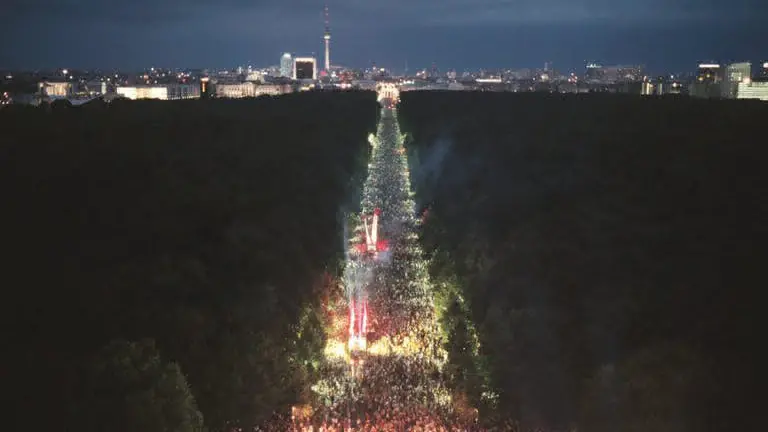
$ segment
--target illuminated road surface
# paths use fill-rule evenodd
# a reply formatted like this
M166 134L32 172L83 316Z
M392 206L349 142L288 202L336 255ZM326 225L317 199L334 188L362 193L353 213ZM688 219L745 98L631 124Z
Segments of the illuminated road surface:
M418 422L435 425L442 419L453 417L451 393L443 384L442 368L446 358L442 345L427 268L418 245L416 230L418 222L411 196L407 160L394 109L384 107L376 137L372 140L373 152L362 200L363 217L372 215L379 209L378 238L387 244L375 253L363 253L360 244L367 242L363 222L351 239L344 281L349 312L346 322L335 323L349 328L347 339L329 338L326 355L330 369L324 378L313 387L319 403L301 415L314 417L315 431L319 423L354 426L352 430L402 430L416 427ZM295 430L310 430L305 422L302 426L297 419Z

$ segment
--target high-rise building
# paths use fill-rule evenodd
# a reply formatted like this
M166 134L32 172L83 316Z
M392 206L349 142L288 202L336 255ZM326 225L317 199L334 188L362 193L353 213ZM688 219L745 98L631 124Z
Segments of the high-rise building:
M210 78L207 76L205 76L200 78L200 85L201 83L200 90L201 98L209 98L211 94L210 87Z
M726 72L725 79L734 82L740 82L746 79L751 79L752 75L751 64L750 62L742 62L740 63L735 63L731 64L726 68Z
M325 65L324 70L329 73L330 70L330 42L331 36L329 22L329 13L327 3L324 10L325 22L324 42L325 46Z
M697 81L705 83L719 83L723 78L723 70L719 64L711 63L703 63L699 64L697 74Z
M761 79L768 79L768 62L762 63L762 67L757 74L757 77Z
M751 81L751 62L743 62L741 63L734 63L727 66L724 76L724 79L721 85L721 96L724 98L736 98L739 83L746 81Z
M293 62L293 71L292 78L298 80L313 80L317 79L317 60L313 57L296 57Z
M719 64L711 63L703 63L698 65L696 80L691 85L689 91L690 95L694 97L701 97L705 98L718 97L722 97L721 82L723 81L724 73L723 69Z
M281 58L280 65L280 76L288 78L292 76L293 70L293 61L292 57L290 53L284 53Z

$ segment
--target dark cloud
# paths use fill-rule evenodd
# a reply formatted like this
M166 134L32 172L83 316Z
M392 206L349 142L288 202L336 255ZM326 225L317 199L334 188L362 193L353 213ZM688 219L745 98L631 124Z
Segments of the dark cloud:
M520 54L503 60L510 66L526 66L542 57L558 62L575 56L610 61L616 57L634 57L637 62L663 62L709 51L714 59L721 53L743 53L747 44L758 52L757 39L768 39L763 22L768 14L768 0L646 0L642 1L590 0L392 0L384 1L330 0L334 61L361 66L379 58L379 64L401 65L407 57L413 65L426 56L462 67L464 62L477 62L477 66L489 66L502 59L494 53L514 51ZM222 66L249 62L262 65L274 63L283 50L304 54L322 51L323 2L315 0L270 1L266 0L136 0L125 2L98 0L5 0L3 37L16 43L0 45L0 67L6 66L110 65L199 65ZM683 42L689 47L685 53L677 47ZM653 51L643 48L655 44Z
M329 2L333 16L347 20L357 18L372 26L427 23L461 24L472 23L538 23L583 22L608 20L627 21L642 21L658 19L689 20L694 21L764 19L768 10L768 2L761 0L661 0L627 1L605 0L443 0L390 0L381 2L360 0L336 0ZM207 14L254 13L268 15L283 14L288 21L293 16L300 18L321 17L323 3L315 0L270 1L266 0L221 0L214 2L207 0L134 0L127 2L113 2L93 0L6 0L5 11L10 20L45 17L65 20L78 17L114 22L161 21L176 22L191 18L200 18Z
M550 1L526 0L447 0L442 4L440 13L431 15L428 22L447 25L478 24L527 24L592 23L651 24L661 22L692 23L701 23L722 22L727 20L738 21L753 19L755 11L766 8L762 0L736 0L727 3L711 0L661 0L627 1L621 2L613 0L554 0Z
M73 25L87 25L94 22L119 23L131 24L158 23L185 19L189 18L194 7L190 8L174 8L174 2L152 2L144 0L139 0L128 2L118 2L79 0L10 0L8 15L11 21L17 23L22 22L69 23Z

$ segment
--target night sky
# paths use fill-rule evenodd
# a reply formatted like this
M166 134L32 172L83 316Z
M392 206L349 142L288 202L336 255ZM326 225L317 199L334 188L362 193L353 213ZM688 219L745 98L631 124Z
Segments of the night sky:
M768 59L768 0L430 0L329 0L332 32L332 64L360 67L376 64L402 71L407 60L410 72L434 63L441 69L455 68L538 67L548 60L559 70L582 70L586 61L597 61L606 64L644 64L653 71L675 72L695 69L697 61L762 61ZM88 68L203 67L266 66L278 63L281 52L322 57L323 1L302 0L139 0L112 2L105 0L10 0L6 0L2 13L0 68Z

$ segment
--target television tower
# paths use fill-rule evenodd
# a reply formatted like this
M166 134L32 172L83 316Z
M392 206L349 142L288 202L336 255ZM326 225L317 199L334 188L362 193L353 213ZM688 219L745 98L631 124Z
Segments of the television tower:
M326 2L324 10L325 26L324 38L325 48L325 68L326 72L330 72L330 42L331 36L329 22L329 10Z

